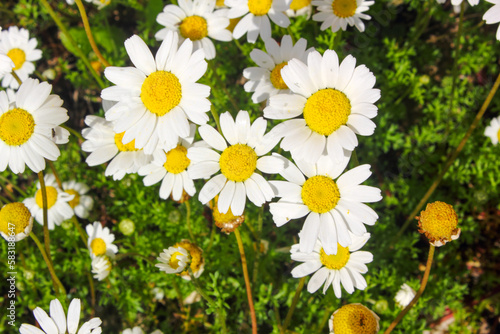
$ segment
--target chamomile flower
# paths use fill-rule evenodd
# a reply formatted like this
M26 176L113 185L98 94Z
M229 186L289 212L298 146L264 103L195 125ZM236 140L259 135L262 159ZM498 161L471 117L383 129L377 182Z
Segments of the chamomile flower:
M230 8L227 14L230 19L244 16L236 25L233 32L233 38L238 39L246 33L248 42L255 43L259 35L264 41L271 38L271 24L269 18L280 27L287 28L290 23L289 19L284 13L289 7L286 0L226 0L225 3Z
M203 50L193 51L193 42L187 38L178 48L178 34L169 30L157 53L155 59L143 40L135 35L125 41L125 47L132 62L136 67L106 67L105 72L106 78L116 85L102 90L101 98L119 102L105 112L105 116L108 121L113 121L113 128L116 133L124 132L123 144L129 144L135 139L134 147L138 149L143 148L146 154L152 154L159 144L169 150L177 146L179 138L189 137L190 126L188 120L199 125L205 124L208 120L206 112L210 110L210 102L207 98L210 93L210 87L196 82L203 76L207 68Z
M44 176L47 198L48 226L49 230L54 229L55 225L59 226L63 221L72 217L74 212L68 203L73 199L73 196L65 192L58 187L56 180L53 174L47 174ZM34 197L28 198L23 201L26 206L39 224L43 226L43 200L41 187L39 181L37 184L37 191Z
M224 138L219 132L209 125L200 126L199 132L202 138L211 148L199 147L192 147L188 153L188 157L193 162L188 171L192 179L207 178L220 170L221 174L216 175L205 184L199 194L199 201L205 204L219 194L218 203L218 209L220 213L226 213L230 208L234 215L238 216L243 213L247 198L258 207L275 197L273 191L264 177L256 172L258 170L265 173L277 173L281 171L284 165L283 160L273 156L263 156L273 148L277 142L271 135L263 136L268 122L260 117L251 124L248 112L241 110L234 121L229 112L223 113L220 117L221 128ZM220 155L215 150L223 152Z
M82 130L82 135L86 140L82 145L82 150L86 152L92 152L87 158L86 163L90 166L95 166L110 161L105 171L105 176L112 176L114 180L120 180L127 174L136 173L142 167L146 165L152 160L153 156L145 154L143 149L135 149L135 141L125 144L123 142L124 132L120 133L114 132L112 123L107 121L101 117L90 115L85 118L85 124L90 127Z
M11 59L14 64L14 68L13 69L23 83L35 69L33 62L40 59L43 56L41 50L36 49L37 43L35 38L30 39L28 30L14 26L10 26L8 30L4 30L0 32L0 54L5 54ZM2 83L2 87L10 87L14 89L18 89L19 85L10 72L3 75Z
M15 202L13 203L9 203L3 206L0 210L0 233L4 239L10 242L14 241L16 242L21 240L28 236L32 229L33 225L33 218L28 208L22 202Z
M374 210L362 203L378 202L382 199L380 189L369 186L361 185L371 174L370 165L361 165L341 174L347 164L350 154L347 153L342 163L335 163L326 156L322 156L316 164L310 164L303 161L296 161L298 168L290 162L281 174L287 181L269 181L276 191L276 196L281 198L278 202L270 204L270 211L277 226L281 226L291 220L307 216L300 234L300 252L307 253L312 251L318 237L328 255L337 253L337 242L343 247L349 247L352 243L351 232L358 236L362 236L366 231L364 224L374 225L378 217Z
M45 168L45 159L53 161L59 157L60 151L52 139L52 129L68 120L67 110L62 107L63 101L56 95L50 94L52 86L45 82L41 83L34 79L26 79L17 92L15 102L10 101L4 91L0 91L0 157L0 171L4 171L9 166L13 173L23 173L26 165L36 174Z
M303 118L288 120L276 126L273 131L276 135L285 137L280 146L285 150L290 151L294 160L299 160L303 159L313 163L325 152L336 161L341 161L343 157L343 150L352 151L358 144L356 134L366 136L372 135L376 126L370 119L377 115L377 108L374 103L380 98L380 90L374 89L375 77L365 65L356 66L356 59L349 55L339 64L339 60L335 51L327 50L322 57L317 51L313 51L308 54L307 65L297 59L292 59L281 71L282 78L293 94L280 94L270 97L268 106L264 110L264 117L272 119L288 119L302 116Z
M363 20L369 20L372 18L365 13L375 1L359 0L318 0L312 1L312 5L317 6L319 13L312 16L314 21L322 22L320 29L323 31L330 27L331 27L332 32L336 32L340 29L345 30L347 29L347 25L354 26L361 32L365 31L365 26Z
M83 218L88 218L90 209L91 210L94 202L91 196L86 195L90 189L88 186L82 183L73 180L62 183L63 190L67 193L74 196L72 200L68 203L78 217Z
M358 251L363 247L370 237L369 232L360 237L350 233L353 243L348 247L344 247L339 244L337 254L328 256L321 241L317 240L312 251L313 252L302 252L298 244L292 246L291 251L291 259L297 261L304 262L292 270L292 276L296 278L303 277L314 273L308 283L307 290L311 293L315 293L322 285L324 295L331 284L337 298L341 298L341 284L349 295L353 293L355 288L363 291L367 286L366 279L360 274L365 274L368 270L366 263L372 262L373 256L370 252L364 251Z
M394 299L400 308L404 308L408 305L409 305L415 296L416 293L408 284L404 283L396 294Z
M103 332L100 326L102 322L100 318L93 318L83 324L79 330L79 325L81 309L81 304L80 299L74 298L71 302L68 309L67 318L61 303L56 299L52 300L50 304L50 316L42 309L38 306L33 312L34 316L41 328L41 329L29 324L22 324L19 330L21 334L53 334L58 333L62 334L66 333L73 334L99 334Z
M310 48L306 50L307 41L301 37L294 46L290 36L286 35L282 37L280 46L274 39L269 39L265 41L267 53L259 49L254 49L249 55L258 66L244 69L243 76L248 80L244 86L245 91L254 93L251 100L255 103L259 103L267 99L271 96L281 93L286 94L290 92L281 75L281 70L291 59L295 58L306 62L307 54L315 48Z
M204 264L203 250L194 243L193 243L188 240L183 240L180 242L176 243L173 247L186 249L190 257L189 268L196 279L203 273L204 269ZM183 279L187 280L191 280L187 267L184 271L179 274Z
M379 322L380 318L372 311L363 305L358 303L344 305L333 313L329 320L329 324L330 334L350 334L354 333L375 334L380 330Z
M115 237L110 231L108 227L103 228L101 222L95 221L92 226L90 224L86 226L86 231L88 235L88 240L87 244L92 259L96 258L94 257L105 255L110 258L114 258L115 255L118 251L118 247L112 243L115 239Z
M494 4L492 5L494 6L487 10L483 16L483 20L485 20L487 25L488 24L495 24L500 22L500 0L485 0L488 2ZM497 30L496 37L497 40L500 40L500 25Z
M305 15L309 18L312 12L312 7L311 0L292 0L290 4L290 8L286 11L286 15L290 17L296 17Z
M172 247L172 246L160 253L157 259L160 263L156 264L155 266L168 274L176 274L185 271L187 267L190 263L190 256L188 251L182 247Z
M215 47L211 39L228 42L232 40L232 35L230 31L226 29L229 24L229 20L226 16L218 15L214 12L216 0L185 0L179 2L179 6L171 4L167 5L157 17L157 22L165 27L155 34L156 40L163 40L166 36L168 30L177 31L180 35L179 41L180 43L189 38L193 43L193 50L204 49L206 59L211 59L215 58L216 52Z
M493 145L497 145L500 141L500 115L499 117L493 118L490 123L490 125L485 128L485 130L484 135L490 138L492 142ZM499 11L500 9L500 4L499 6Z
M101 256L97 256L92 259L91 267L92 267L91 271L93 275L93 277L99 281L101 281L105 279L109 274L112 268L112 265L109 258L105 255L99 255Z
M419 232L427 237L431 245L438 247L442 246L448 242L459 238L461 231L461 229L457 227L458 223L458 217L452 205L439 201L428 203L425 210L421 211L420 216L417 217L418 221Z

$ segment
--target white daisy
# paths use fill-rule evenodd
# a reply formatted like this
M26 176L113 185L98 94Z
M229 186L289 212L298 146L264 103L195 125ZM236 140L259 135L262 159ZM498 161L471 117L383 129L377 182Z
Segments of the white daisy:
M101 98L119 102L105 112L106 119L113 122L114 131L118 133L125 132L122 143L126 144L135 139L135 148L144 148L145 153L150 154L160 145L168 149L176 147L179 139L189 136L189 120L198 125L204 124L209 120L206 112L210 110L210 102L207 98L210 93L210 87L196 82L203 76L207 68L203 50L193 51L193 42L187 38L178 48L178 34L169 30L155 57L141 38L135 35L125 41L125 47L132 62L136 67L106 67L105 72L106 78L116 85L102 90Z
M337 254L337 242L344 247L350 246L352 242L349 231L360 237L366 232L365 224L374 225L378 217L375 211L363 203L377 202L382 199L380 189L369 186L361 185L371 174L370 165L361 165L341 174L348 162L349 153L346 153L343 163L335 163L326 156L322 156L316 164L310 164L303 161L296 161L298 168L290 162L281 174L287 181L270 181L271 185L275 188L276 196L281 198L278 202L270 204L270 211L277 226L281 226L291 220L307 216L300 234L300 251L306 253L311 252L318 238L322 243L327 254Z
M312 7L311 0L292 0L290 4L290 8L286 11L286 15L290 17L296 17L305 15L309 18L312 13Z
M9 203L3 206L0 210L0 233L4 239L10 242L16 242L21 240L30 234L33 226L33 217L27 207L22 202L15 202L13 203Z
M369 6L373 5L376 1L358 0L318 0L312 1L312 5L317 6L319 13L312 16L314 21L322 22L320 29L323 31L330 27L331 27L332 32L336 32L340 29L345 30L347 29L347 25L354 26L361 32L365 31L365 26L362 20L371 20L370 16L364 13L369 9Z
M500 22L500 0L485 0L488 2L494 4L494 6L487 10L483 16L483 20L485 20L487 25L488 24L495 24ZM497 30L496 37L497 40L500 40L500 25Z
M315 49L312 47L306 50L307 41L301 37L294 46L290 36L286 35L282 37L280 45L273 39L269 39L265 41L267 53L259 49L255 49L251 51L250 56L259 67L252 67L244 69L243 76L250 81L245 82L244 88L246 92L254 92L251 99L255 103L259 103L267 99L271 96L281 93L288 94L290 91L281 76L281 69L293 58L306 61L308 53Z
M308 56L307 65L296 59L292 59L281 71L282 78L293 94L280 94L270 97L269 104L264 110L264 117L272 119L289 119L302 115L303 117L283 122L274 128L273 132L279 136L285 136L280 146L285 150L290 151L294 160L304 159L313 163L326 151L336 162L342 160L344 149L351 151L358 145L356 134L366 136L372 135L376 126L370 119L377 115L377 108L374 103L380 98L380 90L374 89L375 77L364 64L356 67L356 59L349 54L340 65L336 52L328 49L322 57L317 51L310 52Z
M405 308L413 299L416 293L408 284L404 283L396 294L394 299L400 308Z
M228 42L232 40L232 33L226 29L229 24L229 19L225 16L219 15L214 12L216 0L179 0L179 6L171 4L167 5L157 17L157 22L166 27L157 32L154 37L158 40L163 40L169 30L178 32L180 34L179 43L183 42L186 39L190 39L193 43L193 50L203 49L207 60L215 58L216 52L215 47L211 39Z
M90 189L88 186L82 183L73 180L62 183L63 190L67 193L74 196L72 200L68 203L78 217L83 218L88 218L90 209L91 210L94 202L91 196L86 195Z
M118 247L112 243L115 239L115 237L110 231L108 227L103 228L101 222L95 221L92 226L90 224L86 226L86 231L88 235L88 248L92 259L98 256L105 255L110 258L114 258L115 255L118 251Z
M248 42L255 43L259 35L264 41L271 38L271 25L269 19L279 26L285 28L289 27L290 20L284 13L289 7L288 0L226 0L225 3L230 8L227 15L230 19L243 17L236 25L233 32L233 38L238 39L246 33Z
M490 125L485 128L485 130L484 135L490 138L492 142L493 145L497 145L500 141L500 115L499 117L493 118L490 123ZM500 2L500 0L499 0L499 4ZM500 5L499 8L500 10Z
M291 258L296 261L305 262L292 270L292 276L296 278L306 276L314 273L308 283L307 289L310 293L314 293L323 285L324 295L331 284L337 298L341 298L341 283L347 293L352 294L355 288L363 291L367 286L366 279L360 274L365 274L368 270L366 263L372 262L373 256L370 252L364 251L357 251L363 247L370 237L370 233L365 233L361 238L351 233L352 243L349 247L344 247L338 244L338 251L336 255L328 255L321 242L317 239L312 252L301 252L298 244L293 245L291 249Z
M180 273L185 271L190 262L190 256L188 251L182 247L172 247L172 246L160 253L157 259L160 263L156 264L155 266L168 274Z
M4 75L12 72L12 70L15 66L15 65L11 58L1 52L0 53L0 78L4 76ZM2 27L0 27L0 37L1 35Z
M100 318L93 318L83 324L78 331L81 309L81 304L80 299L74 298L71 302L68 309L67 318L59 300L55 299L50 302L50 317L44 310L39 307L35 308L33 313L41 329L29 324L22 324L19 330L21 334L66 334L99 334L103 332L100 326L102 322Z
M246 197L258 207L275 197L273 191L263 176L256 172L258 170L265 173L277 173L281 171L284 165L283 160L274 156L264 156L278 143L273 137L265 134L267 123L261 116L251 124L248 112L241 110L234 121L229 111L220 116L221 129L224 137L209 125L200 126L199 132L203 140L214 149L223 152L220 154L210 148L200 147L192 147L187 154L192 163L188 170L190 176L194 179L207 178L220 170L221 173L212 178L204 185L199 194L199 199L204 205L220 193L218 200L218 211L225 214L230 208L235 217L241 215L245 209Z
M33 62L42 58L42 54L41 50L36 49L37 43L35 38L30 39L28 30L14 26L12 26L7 30L0 31L0 54L5 54L13 61L14 65L13 69L23 83L35 69ZM0 76L2 78L2 87L10 87L14 89L18 89L19 85L10 72Z
M153 156L144 153L144 150L135 148L135 142L133 141L127 144L123 143L124 132L120 133L114 132L112 122L107 121L101 117L90 115L85 118L85 124L90 127L82 130L82 135L86 140L82 145L82 150L86 152L92 152L87 158L86 163L90 166L95 166L111 160L105 171L105 176L113 176L113 180L120 180L127 174L135 173L142 167L146 165L152 160Z
M110 262L109 258L105 255L101 255L99 256L95 256L92 260L91 265L92 267L91 271L94 275L93 277L98 280L101 281L105 279L109 274L112 268L111 262Z
M56 95L50 94L52 86L45 82L41 83L34 79L27 79L21 86L18 91L15 102L10 102L5 92L0 90L0 157L0 172L5 170L8 165L14 173L23 173L26 165L36 174L45 168L45 158L52 161L56 160L61 153L52 139L52 129L68 120L67 110L61 107L64 102Z
M73 199L73 196L65 192L58 187L56 180L53 174L45 174L44 179L47 196L48 227L50 230L54 229L55 225L59 226L63 221L72 217L74 212L68 203ZM40 186L40 182L37 182L37 191L34 197L26 198L23 202L39 224L43 225L43 204L42 191Z

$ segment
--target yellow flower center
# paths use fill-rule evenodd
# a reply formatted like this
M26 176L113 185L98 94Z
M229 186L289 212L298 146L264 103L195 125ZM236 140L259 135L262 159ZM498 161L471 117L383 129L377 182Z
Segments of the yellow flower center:
M267 14L270 9L272 5L272 0L248 0L248 6L250 13L251 13L256 16L261 16Z
M378 322L373 313L369 309L362 305L358 304L349 304L340 308L333 316L333 331L337 334L356 334L360 333L369 334L373 334L377 332L378 328Z
M288 87L284 81L281 75L281 69L288 64L286 63L288 62L283 62L283 63L276 65L274 69L271 71L270 78L271 82L275 88L280 89L288 89Z
M312 211L318 213L325 213L335 208L340 198L340 192L334 180L326 176L318 175L310 178L303 184L301 194L302 199L305 205Z
M16 70L20 69L26 60L26 55L24 51L20 49L16 48L10 50L7 54L7 55L13 62L15 66L12 70Z
M311 1L312 0L294 0L291 2L290 9L291 9L296 11L300 9L304 8L310 5Z
M224 7L225 5L225 0L216 0L216 6L219 7Z
M233 19L229 19L229 25L225 28L231 32L233 32L235 27L236 27L237 23L239 22L241 18L231 18Z
M0 230L8 236L10 236L13 231L16 235L23 232L29 224L31 218L31 214L27 207L22 203L18 202L6 204L0 211Z
M327 255L322 247L320 253L320 260L323 265L329 269L333 269L338 270L344 267L347 263L350 257L349 247L343 247L339 244L337 244L337 254Z
M96 238L94 239L93 239L90 246L94 255L98 256L100 255L104 255L106 252L106 245L105 241L101 238Z
M214 221L217 227L221 228L221 231L227 233L233 232L235 228L239 227L245 219L245 215L235 216L232 212L230 207L227 212L228 213L222 214L218 209L218 195L214 199L214 204L212 210Z
M73 189L68 189L70 190L66 190L65 192L71 195L74 195L74 198L70 201L67 203L71 206L70 207L74 209L80 202L80 195L77 191Z
M137 151L139 150L135 148L135 139L130 142L126 144L123 144L122 140L125 133L126 132L121 132L123 133L116 133L114 137L115 143L119 151L123 152L132 151Z
M255 171L257 163L257 155L253 149L246 145L242 144L235 144L225 149L222 153L219 162L222 174L234 182L241 182L247 180Z
M332 8L334 13L337 17L342 18L352 17L356 13L357 5L357 1L355 0L334 0L332 4Z
M179 267L179 263L180 259L179 260L178 256L183 256L183 254L179 252L175 252L171 257L169 261L169 266L173 269L177 269Z
M307 99L303 112L306 123L311 130L323 135L328 136L338 129L341 125L345 125L351 112L351 105L349 100L344 93L332 88L329 88L320 90L313 94Z
M190 160L187 156L187 149L183 146L179 144L176 148L172 149L166 153L166 161L164 164L164 168L170 173L174 174L178 174L186 170L186 169L190 164Z
M185 240L175 244L173 247L181 247L187 250L191 258L190 267L193 273L195 273L200 269L204 262L204 260L202 254L202 250L195 244ZM188 271L187 270L183 272L182 271L181 275L188 275Z
M186 17L180 24L179 27L180 33L182 37L187 38L194 41L203 39L208 35L207 22L205 18L195 15Z
M499 143L500 141L500 128L499 131L497 132L497 136Z
M140 97L147 109L158 116L162 116L169 112L180 103L182 95L182 87L177 77L172 73L164 71L158 71L149 75L142 84Z
M455 234L457 231L458 218L453 206L443 202L437 201L436 202L427 204L426 209L421 212L419 219L419 226L422 232L428 237L431 242L438 240L452 241L451 236Z
M46 186L47 200L47 208L49 209L56 203L58 195L57 189L51 186ZM43 206L42 195L42 191L40 188L36 193L35 197L36 203L41 209Z
M13 146L18 146L27 142L31 137L34 132L35 123L32 115L24 109L15 108L8 111L0 116L0 139L8 145Z

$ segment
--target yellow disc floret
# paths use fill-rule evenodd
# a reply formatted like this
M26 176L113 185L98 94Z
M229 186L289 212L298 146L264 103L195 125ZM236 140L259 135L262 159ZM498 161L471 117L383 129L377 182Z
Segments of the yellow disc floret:
M225 149L222 153L219 162L222 174L234 182L242 182L250 178L256 169L257 161L257 155L252 148L244 144L235 144Z
M92 240L90 247L92 250L93 254L97 256L106 254L106 245L105 241L101 238L96 238Z
M166 153L166 161L164 164L164 168L170 173L174 174L178 174L186 170L186 169L190 164L190 160L187 156L187 149L183 146L179 144L177 147L171 150Z
M23 109L15 108L8 111L0 116L0 139L8 145L13 146L18 146L24 144L30 139L34 132L35 124L33 116L30 113Z
M291 3L290 8L291 10L295 10L296 11L306 7L310 5L311 4L311 0L293 0Z
M286 61L275 66L275 68L271 71L270 78L271 82L276 89L288 89L288 87L284 81L281 75L281 69L288 64L287 63Z
M418 227L419 225L419 232L425 234L431 243L435 243L439 246L458 237L459 229L457 228L458 218L453 206L443 202L437 201L436 202L427 204L426 209L420 213Z
M65 192L71 195L74 195L73 199L67 203L70 205L70 207L74 209L80 202L80 194L75 190L73 189L69 189L65 191Z
M224 7L225 5L225 0L216 0L216 6L219 7Z
M140 97L147 109L158 116L162 116L169 112L180 103L182 95L182 88L178 78L172 73L164 71L157 71L149 75L142 84Z
M327 255L322 247L320 253L320 260L323 265L329 269L338 270L344 267L347 263L350 257L349 247L343 247L339 244L337 244L337 254Z
M205 18L195 15L186 17L180 24L179 27L180 33L182 37L187 38L193 41L200 40L204 38L208 35L207 22Z
M303 184L301 194L303 202L312 212L321 213L325 213L335 208L340 198L340 192L334 180L326 176L318 175L310 178Z
M253 15L258 16L266 15L270 9L272 5L272 0L248 0L248 6L249 10Z
M186 256L180 252L176 252L172 254L169 261L169 266L173 269L175 270L176 269L179 267L179 263L180 259L179 260L178 256Z
M320 90L313 94L307 99L303 112L304 118L309 128L314 131L322 135L328 136L338 129L341 125L345 125L351 112L351 103L345 94L335 89L329 88Z
M115 134L114 139L116 145L119 151L124 152L132 151L136 151L139 150L135 148L135 139L128 143L127 144L123 144L122 140L124 136L125 132L121 132L123 133L119 133Z
M58 196L58 192L56 188L51 186L46 186L47 200L47 208L49 209L56 203ZM43 206L43 202L42 191L40 188L36 193L35 197L36 203L41 209Z
M25 62L26 60L26 55L24 51L18 48L15 48L8 51L7 56L11 59L15 66L12 70L19 70Z
M499 143L500 141L500 128L499 131L497 132L497 136Z
M196 273L201 268L204 263L204 260L202 255L203 251L197 245L186 240L184 240L176 244L172 247L179 247L183 248L187 250L190 256L191 260L190 267L193 273ZM189 274L187 270L180 273L181 276L185 276Z
M342 307L335 312L333 316L333 332L336 334L376 334L379 328L378 318L371 310L360 304L349 304Z
M355 0L334 0L332 4L333 13L338 17L341 18L345 18L352 17L356 13L357 5L357 1Z
M8 236L10 236L12 232L16 235L25 231L26 227L30 224L31 214L27 207L22 203L18 202L6 204L0 211L0 231L4 233Z

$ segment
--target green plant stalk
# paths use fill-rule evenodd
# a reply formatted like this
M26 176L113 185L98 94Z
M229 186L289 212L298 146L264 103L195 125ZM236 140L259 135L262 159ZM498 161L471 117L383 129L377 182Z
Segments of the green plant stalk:
M210 110L213 117L215 121L217 127L217 131L218 130L220 134L221 132L220 124L219 117L219 116L212 103Z
M24 197L28 197L27 193L25 192L18 186L9 181L7 178L2 175L0 175L0 180L5 182L10 185ZM7 188L4 189L8 190Z
M60 126L68 131L72 134L76 136L79 140L83 141L85 140L81 134L77 131L65 125L60 125Z
M10 201L4 197L2 196L0 196L0 203L2 206L6 204L10 203Z
M500 85L500 74L499 74L489 93L468 129L466 133L459 144L446 162L441 171L437 176L423 197L408 217L398 233L394 238L392 243L400 239L402 235L414 218L422 208L429 198L433 193L445 175L464 147L472 133L474 131L489 105Z
M291 28L290 24L286 29L286 31L290 36L294 45L296 43L296 39L291 29Z
M302 290L305 283L306 278L305 276L300 279L300 280L293 298L292 303L286 316L285 321L281 329L281 333L284 334L290 323L297 304Z
M389 334L416 303L423 293L425 289L429 277L430 271L432 265L435 248L435 246L431 244L429 250L427 262L423 278L422 279L420 287L416 294L410 303L402 310L384 333L385 334Z
M191 214L191 210L189 202L189 200L186 200L184 204L185 204L186 210L186 224L188 231L189 234L192 241L192 242L197 243L194 235L192 231L191 224L191 218L190 220Z
M93 278L90 272L87 272L88 279L89 281L89 285L91 296L91 317L94 317L96 301L95 289L94 285Z
M452 70L452 82L451 93L448 111L448 115L451 113L454 107L454 102L456 86L458 75L458 63L460 55L461 41L462 34L463 30L463 20L465 8L465 4L464 0L461 4L461 9L460 13L458 30L456 38L455 47L454 60Z
M77 230L84 245L85 245L86 248L87 246L88 237L86 233L82 228L76 216L77 215L73 215L72 220L75 226L76 230Z
M56 180L56 182L61 190L63 190L63 188L61 180L58 173L57 172L53 163L51 160L45 159L47 163L52 171Z
M20 78L15 72L16 71L12 70L11 74L15 79L20 86L22 84L22 80Z
M243 244L239 230L237 227L234 231L234 234L237 240L239 250L241 258L242 265L247 295L252 324L252 334L257 334L257 323L255 311L253 301L252 294L249 277L248 272L247 263L244 249Z
M259 212L257 223L257 229L255 234L256 238L256 242L257 250L258 250L255 255L255 259L253 264L252 283L254 286L257 282L258 273L259 267L259 263L261 255L260 247L261 245L261 238L263 222L263 208L261 205Z
M44 180L44 176L43 171L38 172L38 176L40 184L40 189L42 193L42 199L43 221L43 227L44 237L45 251L49 262L52 264L50 249L50 237L48 225L48 214L47 195L46 188Z
M104 83L97 73L92 67L88 58L84 55L82 50L81 50L57 15L52 9L50 5L47 0L40 0L40 1L49 14L61 31L67 38L75 50L77 50L77 56L82 59L85 65L102 90L106 87Z

